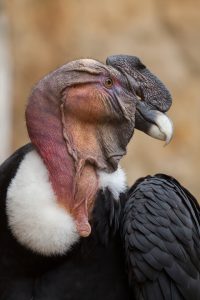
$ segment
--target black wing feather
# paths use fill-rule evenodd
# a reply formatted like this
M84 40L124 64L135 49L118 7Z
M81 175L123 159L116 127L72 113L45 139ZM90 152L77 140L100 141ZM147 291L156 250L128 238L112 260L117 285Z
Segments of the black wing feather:
M158 174L152 177L150 176L138 180L134 186L130 189L127 202L125 203L122 220L122 237L124 241L125 251L130 284L134 291L136 299L153 300L162 300L183 299L188 300L195 299L200 299L200 208L195 198L173 178L162 174Z

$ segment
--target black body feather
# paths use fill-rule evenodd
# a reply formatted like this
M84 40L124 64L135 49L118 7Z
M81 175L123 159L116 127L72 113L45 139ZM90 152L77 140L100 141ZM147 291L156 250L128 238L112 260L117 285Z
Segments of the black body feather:
M123 257L123 252L118 230L120 207L112 197L111 193L107 190L98 194L93 214L92 223L92 233L90 237L81 239L79 243L73 247L73 249L64 256L52 257L46 257L36 254L20 245L12 235L8 227L7 219L5 211L5 205L7 189L19 166L24 157L29 151L33 150L33 146L30 144L21 148L6 161L0 168L0 276L0 300L76 300L80 299L95 300L105 299L113 300L130 299L127 279L125 272Z
M125 204L122 223L122 238L124 243L130 286L132 286L136 299L155 300L169 300L176 299L195 300L200 299L200 213L199 206L195 198L173 178L162 174L157 174L156 176L143 178L137 181L135 185L129 190L128 200Z
M20 149L7 160L0 168L0 300L95 300L101 299L118 300L176 300L196 300L200 299L200 212L198 203L191 194L174 179L168 176L160 174L153 177L149 176L138 180L129 191L127 195L123 193L119 202L114 201L111 193L108 189L98 193L92 217L92 233L88 238L84 238L63 256L46 257L36 254L20 245L13 236L8 226L5 206L7 190L9 185L25 155L34 148L29 144Z

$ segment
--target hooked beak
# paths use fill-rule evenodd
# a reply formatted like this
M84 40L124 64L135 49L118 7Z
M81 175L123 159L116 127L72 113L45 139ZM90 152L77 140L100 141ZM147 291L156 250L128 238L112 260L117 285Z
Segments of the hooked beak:
M136 112L135 119L135 128L139 130L156 139L162 140L165 141L165 145L167 145L171 140L173 136L173 124L171 120L165 113L155 109L151 107L144 101L143 96L141 89L137 83L134 78L124 72L123 73L126 77L129 84L129 87L133 94L135 94L137 98Z
M165 141L165 145L167 145L171 140L173 136L173 124L169 117L163 112L162 112L151 107L143 100L143 95L141 89L137 83L134 78L124 72L123 74L125 75L129 84L129 87L133 94L135 94L137 98L136 112L135 119L135 128L139 130L156 139L162 140Z
M135 128L149 135L154 138L165 141L165 145L167 145L171 140L173 136L173 124L169 117L164 113L157 110L152 109L148 107L145 103L140 100L138 100L136 111L135 124Z

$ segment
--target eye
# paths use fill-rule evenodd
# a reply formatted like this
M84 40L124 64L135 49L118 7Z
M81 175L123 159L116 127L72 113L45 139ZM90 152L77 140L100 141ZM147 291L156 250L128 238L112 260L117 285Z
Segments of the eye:
M104 85L105 87L110 89L113 85L113 80L110 78L106 78L104 82Z

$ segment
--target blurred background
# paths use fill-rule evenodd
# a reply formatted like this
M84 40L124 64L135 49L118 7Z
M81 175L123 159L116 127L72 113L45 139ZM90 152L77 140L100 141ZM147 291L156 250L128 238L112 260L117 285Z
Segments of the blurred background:
M127 172L129 183L133 183L138 177L161 172L173 175L185 185L195 196L200 198L200 179L199 175L200 165L199 155L200 151L200 94L200 0L194 0L72 0L10 0L6 1L0 0L0 161L2 161L17 148L28 142L24 117L24 110L31 87L45 74L66 62L79 58L95 58L104 62L107 56L114 54L130 54L139 56L144 63L166 84L173 96L173 105L169 113L174 123L175 131L173 140L167 147L163 147L162 142L155 140L139 132L135 132L134 137L128 148L127 156L123 160L122 164Z

